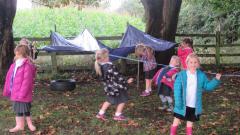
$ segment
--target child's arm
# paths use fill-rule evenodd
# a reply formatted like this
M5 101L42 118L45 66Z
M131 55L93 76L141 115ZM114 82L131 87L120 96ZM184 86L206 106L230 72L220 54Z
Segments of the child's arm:
M12 64L8 71L6 76L5 81L3 92L3 96L10 96L10 90L8 89L10 86L9 82L11 81L9 81L11 77L10 68L12 68L13 64Z
M134 80L133 78L129 78L127 81L128 84L132 83Z
M216 77L209 81L206 75L204 73L204 85L203 86L204 90L208 91L212 91L213 90L218 86L219 86L220 82L220 79L221 75L219 74L216 75Z
M152 83L153 81L156 86L157 84L158 77L162 70L163 69L159 69L157 72L156 74L155 72L154 78L153 76Z
M169 70L166 74L167 75L165 75L168 81L174 81L175 79L175 77L178 71L175 67L174 69Z
M147 55L147 59L150 60L154 57L153 51L150 49L146 49Z
M182 94L183 96L183 81L181 75L182 74L178 74L175 81L174 86L174 96L175 104L176 108L180 108L181 107L183 103L183 99Z
M20 90L19 88L20 94L21 95L17 98L22 98L27 96L28 93L29 95L30 90L33 90L34 80L36 72L36 70L34 66L29 64L26 64L24 70L24 74L22 84Z

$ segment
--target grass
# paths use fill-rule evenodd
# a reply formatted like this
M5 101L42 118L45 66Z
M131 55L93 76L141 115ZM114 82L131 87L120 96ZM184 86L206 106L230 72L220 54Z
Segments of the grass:
M80 134L92 135L99 134L134 134L138 135L153 134L169 134L169 128L173 119L173 114L158 110L160 103L160 101L155 92L152 96L143 98L138 95L143 88L143 85L140 86L140 90L137 90L135 84L130 86L129 93L131 99L128 103L124 111L125 115L129 117L129 120L124 122L118 122L111 120L114 113L115 107L110 107L106 114L108 119L108 122L103 122L96 119L95 116L101 104L105 99L102 84L89 74L85 73L84 74L78 73L77 82L77 88L71 92L54 92L49 89L49 84L47 80L37 80L36 87L34 94L33 109L32 107L33 121L37 127L37 131L31 134L28 129L27 129L19 134L51 135ZM236 82L237 79L227 79L222 85L222 86L215 91L210 93L204 93L203 98L203 113L199 122L195 123L194 134L201 135L214 134L221 135L232 134L230 135L239 134L239 120L240 104L239 106L240 93L238 89L239 81ZM12 111L12 107L11 102L1 96L0 105L0 134L8 134L8 129L14 126L14 114ZM185 134L185 123L183 122L179 128L179 134ZM92 78L91 80L83 79L87 77ZM144 85L144 82L139 83Z

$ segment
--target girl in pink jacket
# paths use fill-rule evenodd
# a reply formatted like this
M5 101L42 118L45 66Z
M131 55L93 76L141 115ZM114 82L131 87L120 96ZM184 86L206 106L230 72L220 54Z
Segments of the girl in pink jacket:
M180 71L180 68L181 64L180 60L178 56L172 56L170 61L169 66L163 68L158 71L154 76L153 80L158 87L158 94L162 102L162 106L158 108L162 110L168 109L167 110L168 112L173 111L173 107L172 103L173 101L171 96L172 90L173 92L173 87L176 74Z
M186 59L189 54L193 53L193 40L190 38L187 37L183 39L182 42L178 48L177 54L181 61L182 67L184 69L185 69L187 68L186 63Z
M26 118L27 124L29 128L31 131L35 131L36 127L32 124L32 121L30 115L31 105L33 92L34 84L34 80L36 72L36 69L30 57L29 58L30 51L29 47L25 45L21 44L20 44L18 45L17 45L14 51L15 55L14 62L10 67L7 73L3 92L3 96L9 97L10 99L13 103L13 109L16 114L16 126L8 131L11 132L16 132L22 130L24 130L24 117Z

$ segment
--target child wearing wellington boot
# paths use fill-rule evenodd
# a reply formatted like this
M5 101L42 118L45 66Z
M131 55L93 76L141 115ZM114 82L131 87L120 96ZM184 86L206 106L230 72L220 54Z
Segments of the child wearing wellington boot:
M187 69L182 71L178 73L174 84L174 98L175 102L174 109L174 118L173 123L170 130L170 135L176 135L177 131L177 128L181 120L187 121L186 126L186 135L192 135L192 132L193 122L198 121L202 112L202 94L203 90L210 91L214 90L220 83L221 74L216 74L216 77L210 81L208 79L204 72L198 69L200 65L199 57L195 54L193 53L188 55L187 60L186 58Z
M154 51L151 47L144 45L146 44L141 43L136 46L135 51L136 56L138 56L139 57L142 62L143 60L143 67L145 75L146 90L145 88L144 92L143 90L140 96L145 97L150 95L152 91L152 80L155 73L156 67L157 67L156 60L154 55Z
M9 97L10 99L13 103L13 109L16 114L15 121L16 119L16 126L8 131L11 132L17 132L23 130L24 130L24 122L25 122L24 118L26 119L27 123L28 126L31 131L35 131L36 127L32 124L31 115L31 105L33 92L35 73L36 75L36 69L30 57L29 58L30 51L27 45L20 44L18 45L17 45L14 51L15 55L14 62L10 67L7 73L3 92L3 96Z
M169 66L167 66L161 69L154 75L153 80L157 86L158 90L158 95L160 98L162 102L162 106L158 108L161 110L165 110L166 109L167 111L172 112L173 110L173 103L172 105L173 100L171 96L171 94L173 90L173 86L175 79L176 74L180 71L180 69L181 63L179 57L176 56L172 56L170 61Z
M96 116L99 119L104 121L107 120L104 115L107 109L110 105L117 105L115 116L112 118L117 121L121 121L126 120L126 118L122 113L123 110L125 105L128 100L127 87L127 83L131 83L133 80L133 78L128 79L128 80L119 73L116 68L109 60L109 53L107 49L102 49L96 52L96 54L95 59L96 57L95 65L95 69L97 74L101 76L104 85L104 89L107 99L103 104L101 108Z

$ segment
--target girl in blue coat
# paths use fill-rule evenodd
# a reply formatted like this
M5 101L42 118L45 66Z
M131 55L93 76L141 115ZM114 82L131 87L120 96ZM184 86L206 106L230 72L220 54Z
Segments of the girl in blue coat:
M187 69L180 72L178 74L174 84L174 97L175 101L174 112L174 119L173 123L171 127L170 135L176 135L178 124L179 126L180 120L182 120L187 121L186 126L186 134L188 135L192 135L192 130L193 122L198 121L202 112L202 94L203 90L210 91L214 90L220 83L219 79L220 81L221 74L216 74L216 77L210 81L208 79L204 72L198 69L200 66L200 62L198 56L193 53L188 55L187 60L186 58Z

